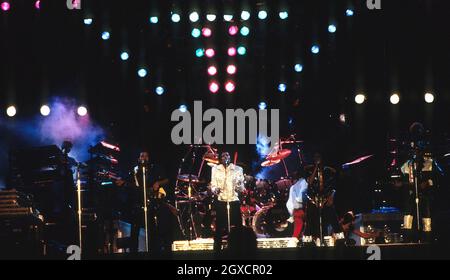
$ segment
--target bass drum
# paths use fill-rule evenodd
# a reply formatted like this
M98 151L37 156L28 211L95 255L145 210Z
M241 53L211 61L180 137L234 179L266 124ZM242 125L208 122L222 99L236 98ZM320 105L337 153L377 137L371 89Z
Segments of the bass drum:
M264 207L257 212L255 214L252 221L252 227L254 231L258 238L264 237L277 238L292 237L294 228L292 223L288 222L289 214L287 208L283 205L276 205L272 206L268 206Z

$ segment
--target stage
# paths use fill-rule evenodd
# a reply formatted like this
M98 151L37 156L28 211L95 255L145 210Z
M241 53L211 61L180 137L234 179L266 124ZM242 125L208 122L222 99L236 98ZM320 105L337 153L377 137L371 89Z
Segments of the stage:
M375 260L444 260L449 259L448 253L449 245L427 244L407 243L409 244L392 244L378 245L380 249L380 258L376 257L370 246L338 247L309 247L258 249L255 255L251 257L241 256L237 257L228 255L225 252L221 254L216 254L212 251L182 251L172 252L166 255L153 256L152 254L141 253L135 254L127 254L129 253L107 255L95 257L91 259L126 260L164 259L178 261L200 261L223 260L229 261L236 260L257 260L261 261L266 260L286 260L290 261L299 260L368 260L371 258Z
M445 259L450 248L450 137L450 63L446 5L437 1L336 1L268 0L147 1L72 0L68 1L0 0L0 52L6 55L0 66L0 259L117 260L146 259L185 262L192 260L350 260Z

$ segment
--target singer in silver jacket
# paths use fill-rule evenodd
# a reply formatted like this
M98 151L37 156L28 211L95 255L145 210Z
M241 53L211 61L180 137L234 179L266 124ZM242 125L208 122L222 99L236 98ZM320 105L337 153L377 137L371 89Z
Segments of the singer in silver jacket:
M239 201L238 193L245 191L243 169L240 167L231 163L226 167L222 164L217 165L212 168L211 184L211 188L214 193L218 194L218 200L225 202Z
M240 203L238 195L241 192L245 191L243 169L240 167L231 163L231 159L229 153L225 152L221 154L220 163L213 167L211 177L211 190L218 197L215 203L216 215L216 229L214 241L214 247L216 251L220 250L222 238L224 235L228 234L228 229L241 225L242 225L242 217L240 211Z

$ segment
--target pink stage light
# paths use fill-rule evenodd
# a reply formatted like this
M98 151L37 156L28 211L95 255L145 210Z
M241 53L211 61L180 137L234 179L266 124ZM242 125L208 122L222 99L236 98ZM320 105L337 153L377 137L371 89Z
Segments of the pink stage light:
M35 3L35 8L39 10L40 9L40 5L41 1L39 0L37 0Z
M219 89L219 84L216 82L214 81L210 83L209 86L209 90L213 93L217 93Z
M214 76L217 72L217 68L214 66L209 66L207 70L209 75L212 76Z
M8 2L2 2L0 5L2 10L5 11L9 11L11 6L10 7L10 3Z
M229 47L227 52L229 56L235 56L237 52L236 50L237 49L233 47Z
M229 34L233 36L237 34L239 30L237 26L233 25L234 26L230 26L228 30Z
M226 83L225 86L226 91L230 93L234 91L235 89L235 84L231 81L230 81Z
M235 74L237 69L235 65L228 65L227 68L227 73L231 75Z
M210 28L204 27L206 28L202 28L202 35L205 37L210 37L212 34L212 30Z
M206 49L205 53L208 58L210 58L214 56L215 54L215 53L214 49L210 48Z

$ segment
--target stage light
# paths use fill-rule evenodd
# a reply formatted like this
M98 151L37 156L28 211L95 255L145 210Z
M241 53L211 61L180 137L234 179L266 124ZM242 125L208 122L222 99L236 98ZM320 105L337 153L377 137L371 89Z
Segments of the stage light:
M212 22L216 20L216 15L214 14L207 14L206 18L207 18L208 21Z
M224 20L227 21L231 21L233 18L233 16L228 14L225 14L223 17Z
M320 51L320 47L317 45L313 45L311 48L311 52L314 54L318 54Z
M266 19L268 14L267 13L265 10L262 10L258 12L258 18L262 20Z
M230 93L234 91L235 89L235 85L232 81L228 81L225 85L225 87L226 91Z
M50 114L51 110L49 106L47 105L43 105L42 107L41 105L40 112L42 116L48 116Z
M233 25L229 27L228 31L231 36L232 34L232 36L237 34L239 30L237 26Z
M295 121L293 117L289 117L288 119L288 123L289 125L293 125Z
M155 92L157 95L161 95L164 94L165 91L163 87L162 86L158 86L157 88L156 86Z
M157 16L151 16L149 20L150 22L150 23L154 24L158 23L159 20Z
M328 32L330 33L334 33L338 30L337 29L336 25L332 24L331 23L328 27Z
M283 20L287 19L288 17L288 12L286 11L281 11L283 12L279 12L279 18Z
M0 5L2 10L5 11L5 12L10 10L11 6L9 2L2 2Z
M209 58L210 58L214 56L215 54L215 53L214 49L210 48L208 48L207 50L206 48L205 55Z
M39 10L40 9L40 5L41 1L39 0L37 0L35 3L35 8Z
M286 84L282 83L281 82L278 86L278 90L281 92L285 92L287 88Z
M197 57L202 57L204 54L204 50L201 48L197 48L199 49L196 49L195 53Z
M138 73L138 76L142 78L146 77L147 75L147 70L143 68L140 68L137 73Z
M87 25L91 25L93 23L93 19L91 18L85 18L84 20L84 24Z
M214 81L209 84L209 88L210 92L215 93L217 93L219 89L219 84L216 82Z
M229 47L227 51L227 54L230 56L235 56L236 54L236 48L232 47Z
M79 106L77 111L78 115L82 117L87 115L87 108L83 106Z
M243 46L241 46L237 48L237 53L240 55L245 55L246 53L246 48Z
M191 32L191 36L195 38L197 38L201 35L201 31L197 28L193 28Z
M101 36L103 40L107 40L110 39L110 33L107 31L103 31Z
M294 67L295 72L299 73L303 71L303 65L299 64L295 64Z
M210 76L214 76L217 72L217 68L215 66L212 66L208 67L207 71Z
M181 18L179 14L175 13L173 13L171 17L172 22L177 23L181 20Z
M250 29L247 27L245 26L241 28L240 32L242 36L248 36L250 32Z
M227 73L231 75L235 74L237 69L235 65L228 65L227 68Z
M391 104L395 105L399 103L400 101L400 96L396 93L395 93L390 96L390 100Z
M258 106L259 108L259 110L265 110L267 108L267 104L264 102L260 102Z
M125 51L121 53L120 57L122 61L125 61L129 59L129 54Z
M354 15L354 11L351 9L347 9L346 12L346 16L350 17Z
M359 104L363 104L365 102L366 98L367 97L363 94L357 94L355 97L355 103Z
M250 12L244 10L244 11L241 12L241 19L245 21L249 19L250 17Z
M192 12L189 16L190 21L193 22L197 22L199 19L199 14L196 12Z
M179 110L184 113L185 112L187 112L187 106L183 104L179 106Z
M10 117L14 117L16 115L17 111L15 107L16 106L9 106L6 111L7 115Z
M425 93L424 98L427 104L428 103L433 103L435 98L433 94L431 93Z
M339 120L341 124L345 124L346 122L346 115L343 113L342 112L339 116Z
M202 29L202 33L204 37L210 37L212 34L212 30L210 28L206 27Z

